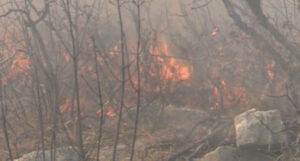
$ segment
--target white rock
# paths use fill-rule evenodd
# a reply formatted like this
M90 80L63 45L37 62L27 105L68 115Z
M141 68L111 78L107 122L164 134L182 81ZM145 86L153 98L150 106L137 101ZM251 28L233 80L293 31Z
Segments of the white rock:
M278 145L282 145L287 143L288 141L287 133L284 131L285 127L282 120L279 110L259 111L252 109L239 115L235 117L234 122L236 133L236 142L238 147L249 146L269 146L274 147Z
M208 153L203 157L199 159L194 160L197 161L272 161L275 159L271 156L269 156L263 153L253 150L243 150L239 149L229 146L221 146L219 147L213 151Z

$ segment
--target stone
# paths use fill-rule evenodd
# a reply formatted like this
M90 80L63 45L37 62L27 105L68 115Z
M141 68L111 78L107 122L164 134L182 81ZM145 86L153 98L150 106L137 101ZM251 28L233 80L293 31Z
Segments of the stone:
M56 149L56 161L80 161L80 156L77 151L76 148L70 147L61 147ZM41 151L33 151L33 152L23 155L21 158L13 160L16 161L43 161L43 156ZM45 153L45 161L50 161L51 159L51 152L50 150L46 150Z
M274 158L264 153L253 150L248 150L238 149L234 147L228 146L220 146L213 151L208 153L201 158L199 159L194 160L197 161L273 161L274 159Z
M233 147L227 146L220 146L215 150L211 152L206 154L204 157L197 161L238 161L238 159L236 155L237 151L237 149Z
M245 147L247 146L275 148L288 143L288 137L280 114L279 110L259 111L255 109L250 110L245 112L239 115L234 118L234 123L236 134L236 142L238 147Z

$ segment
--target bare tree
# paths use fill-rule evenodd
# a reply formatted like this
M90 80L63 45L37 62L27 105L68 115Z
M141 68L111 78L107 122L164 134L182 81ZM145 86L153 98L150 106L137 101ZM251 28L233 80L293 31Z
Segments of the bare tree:
M116 134L114 142L112 158L112 161L116 161L118 144L119 142L119 137L121 130L121 126L123 114L125 92L126 78L126 66L125 61L126 63L125 42L126 44L123 22L122 8L122 4L121 0L116 0L117 4L118 17L119 21L120 32L121 46L121 75L122 73L121 82L121 88L120 105L118 117L117 128Z
M137 81L136 96L137 94L136 100L137 98L136 107L136 111L134 128L134 132L133 137L131 150L130 161L133 161L134 157L136 140L137 140L137 136L139 123L140 110L141 106L141 69L140 65L141 53L141 40L142 42L141 35L142 37L141 28L141 8L143 4L146 1L142 1L138 0L137 1L133 1L135 8L136 6L137 18L136 22L137 30L137 42L136 55L136 59Z
M72 52L71 56L73 61L73 66L74 78L75 84L74 84L76 103L76 107L77 111L76 112L77 117L76 119L77 125L76 136L77 134L78 145L80 153L81 159L84 160L85 158L84 146L83 139L83 134L81 112L81 106L79 86L78 64L79 53L78 48L78 40L76 34L77 33L78 33L76 25L78 25L77 24L73 22L71 12L71 4L69 0L66 0L64 3L64 9L67 16L69 28L70 37L71 37L72 48ZM78 1L77 2L76 0L75 5L78 6ZM76 12L78 9L79 8L76 8Z
M97 161L101 160L100 159L100 154L102 139L103 133L104 115L104 107L103 102L102 89L100 79L99 67L98 60L97 49L94 38L92 38L93 43L94 57L94 66L96 74L97 87L98 97L100 109L99 125L97 141L97 150L96 157Z
M10 143L9 135L7 127L7 117L6 119L7 113L7 109L5 101L5 89L3 88L2 75L1 73L0 78L1 78L0 85L0 98L1 114L1 119L2 127L4 134L6 146L9 154L9 157L10 161L13 161L13 156Z

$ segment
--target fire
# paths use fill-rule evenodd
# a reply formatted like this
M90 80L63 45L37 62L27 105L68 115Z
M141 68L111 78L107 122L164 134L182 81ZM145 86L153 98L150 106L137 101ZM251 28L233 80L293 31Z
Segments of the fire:
M167 43L163 38L160 45L153 47L151 51L150 51L153 55L157 56L157 61L160 63L161 67L161 74L160 72L161 77L165 80L178 81L184 81L189 79L191 75L192 71L190 66L186 64L181 60L174 58L173 54L170 50Z
M105 113L106 116L111 117L117 116L116 115L115 110L113 108L109 107L109 109L108 107Z
M69 63L71 59L71 57L69 53L64 52L63 55L64 58L67 63Z
M215 29L214 27L210 33L210 36L214 37L218 34L219 30L216 26Z
M116 116L116 112L115 112L114 108L110 107L107 107L104 111L104 115L108 117L115 117ZM101 114L101 110L100 109L95 113L100 114Z
M270 63L265 66L265 70L267 75L270 80L273 80L275 75L274 71L275 63L274 61Z
M63 113L64 112L65 112L71 107L72 103L70 99L66 99L63 104L62 103L59 107L59 111Z
M17 54L13 60L8 70L8 74L6 75L6 79L9 79L17 75L26 71L30 68L30 62L28 57L24 54Z
M92 64L91 64L86 61L79 60L81 61L78 62L79 70L80 75L81 74L88 73L92 73L93 72L93 68Z
M215 104L214 108L216 108L220 106L221 104L225 107L231 107L236 105L240 103L241 100L245 97L245 93L244 88L243 88L240 86L230 86L224 81L226 80L220 80L220 84L212 87L211 93L212 95L215 99Z
M18 73L23 71L27 69L29 69L29 59L23 54L18 54L13 61L10 69L10 72L14 73Z

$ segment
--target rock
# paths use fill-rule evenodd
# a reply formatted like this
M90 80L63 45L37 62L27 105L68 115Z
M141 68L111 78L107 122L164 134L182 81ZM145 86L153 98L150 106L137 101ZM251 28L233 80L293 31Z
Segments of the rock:
M280 145L287 144L288 140L287 134L284 130L285 128L279 111L277 110L261 111L257 111L256 109L252 109L239 115L234 118L234 124L236 132L236 142L238 147L245 147L249 146L262 147L270 147L274 148L276 147L280 147Z
M278 159L278 158L268 155L265 153L257 151L253 149L239 149L235 155L238 156L238 160L236 161L273 161L277 159Z
M207 154L203 157L194 161L273 161L274 159L274 158L270 156L260 152L252 150L243 150L239 149L229 146L220 146L215 150Z
M119 145L118 145L117 149L117 153L116 160L119 161L128 161L130 157L128 151L125 149L127 148L126 145L122 144L121 144ZM100 159L102 161L110 161L112 158L112 154L113 150L112 152L113 147L102 147L100 154L99 160ZM94 159L92 160L97 160L95 159Z
M80 157L78 153L75 148L69 147L61 147L56 149L56 161L80 161ZM43 161L42 151L35 151L24 155L20 158L18 159L13 160L15 161ZM51 159L51 152L50 150L46 150L45 153L45 161L50 161Z
M197 161L238 161L238 159L236 155L237 151L236 148L235 148L228 146L220 146L215 150L207 154L202 158L199 160Z

